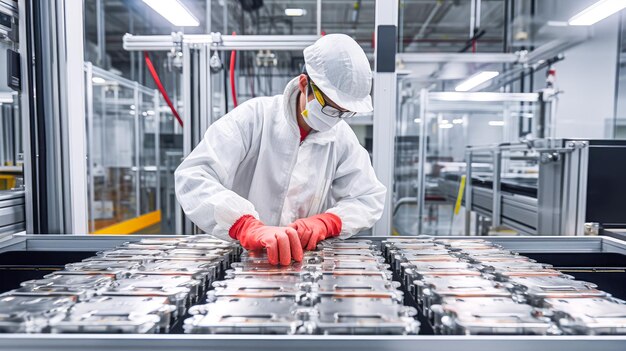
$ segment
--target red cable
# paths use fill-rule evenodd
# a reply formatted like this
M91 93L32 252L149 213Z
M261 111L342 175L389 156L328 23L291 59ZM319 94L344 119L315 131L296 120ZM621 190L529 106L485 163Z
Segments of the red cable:
M163 86L159 77L147 52L144 52L144 56L146 64L157 87L166 102L171 110L172 113L177 120L181 127L183 126L183 122L175 107L169 97L164 87Z
M234 49L232 52L231 50L230 63L230 75L231 93L234 107L238 107L235 80L235 68L236 56L236 52ZM232 35L236 35L236 32L233 32Z

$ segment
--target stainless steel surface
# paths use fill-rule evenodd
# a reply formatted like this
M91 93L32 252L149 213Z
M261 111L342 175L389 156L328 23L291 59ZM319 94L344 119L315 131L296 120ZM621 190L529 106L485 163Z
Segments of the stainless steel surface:
M86 302L79 303L73 306L65 318L52 322L50 327L53 333L82 333L86 332L101 333L148 333L160 331L167 333L176 307L169 304L168 298L153 296L129 297L130 296L115 297L101 296Z
M24 191L0 191L0 234L11 234L25 230L25 204Z
M554 328L549 318L541 316L537 309L531 306L517 303L508 297L490 298L479 298L470 299L460 298L452 299L441 305L433 307L435 314L434 319L436 325L440 325L439 331L444 334L532 334L541 335L558 334L558 329Z
M582 333L592 335L599 334L626 333L626 303L621 300L606 298L585 298L561 299L546 299L543 306L554 311L554 318L558 321L559 327L567 333L576 334Z
M588 150L586 141L569 141L558 139L539 139L529 143L506 143L498 145L467 147L466 158L469 166L482 155L490 155L493 165L493 174L491 187L481 187L473 184L472 167L467 167L465 172L466 184L464 204L466 208L465 231L468 236L471 231L471 212L491 219L494 228L503 225L525 235L543 235L550 233L565 235L581 235L584 229L586 190L586 161ZM511 158L512 152L536 153L538 168L536 194L516 193L510 190L503 189L501 182L504 162ZM456 200L459 182L441 178L438 185L448 200Z
M223 35L219 33L213 33L206 35L200 35L176 33L172 33L172 35L157 35L143 36L127 34L123 37L123 41L124 49L128 51L169 51L183 44L212 44L212 50L302 50L316 41L320 36L292 35L227 35Z
M623 350L626 346L626 337L622 336L490 336L486 335L476 336L421 336L356 336L292 335L288 336L256 335L146 335L117 335L79 334L74 335L62 334L39 334L35 335L15 334L0 334L0 348L10 350L32 350L44 348L52 350L64 350L72 348L83 348L87 344L91 350L108 350L112 348L142 350L172 349L187 350L237 350L242 349L269 350L316 350L322 348L335 349L340 348L366 350L425 350L438 349L447 350L460 349L473 351L498 350L563 350L584 351ZM626 253L626 243L612 238L600 237L490 237L489 240L502 246L507 249L525 252L609 252ZM127 242L140 240L143 236L40 236L17 235L3 238L0 242L3 251L14 250L45 251L51 250L92 251L108 249ZM371 239L376 243L385 238L375 237ZM469 238L454 238L464 240Z

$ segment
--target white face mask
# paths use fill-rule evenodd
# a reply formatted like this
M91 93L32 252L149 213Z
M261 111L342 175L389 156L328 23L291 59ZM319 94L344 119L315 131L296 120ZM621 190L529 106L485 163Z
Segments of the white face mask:
M319 132L323 132L329 130L338 123L340 122L340 118L328 116L322 112L322 106L316 98L314 98L310 101L307 101L306 105L306 109L301 112L302 116L307 125L313 129ZM309 90L307 85L306 94L308 100L308 94Z

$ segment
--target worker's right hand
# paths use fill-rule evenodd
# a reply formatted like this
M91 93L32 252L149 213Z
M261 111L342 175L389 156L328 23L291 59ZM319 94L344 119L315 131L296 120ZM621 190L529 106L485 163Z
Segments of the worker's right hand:
M279 264L284 265L289 265L292 259L299 262L303 260L303 252L297 232L293 228L283 227L267 226L249 214L238 219L229 231L229 235L233 238L239 241L242 246L247 250L257 250L266 249L269 263L275 265Z

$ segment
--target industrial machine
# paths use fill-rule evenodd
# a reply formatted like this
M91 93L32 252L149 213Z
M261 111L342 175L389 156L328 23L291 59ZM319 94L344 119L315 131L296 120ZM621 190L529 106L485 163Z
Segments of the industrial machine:
M8 234L22 231L25 227L25 216L24 191L0 191L0 234Z
M624 228L624 214L619 210L622 193L620 164L614 161L624 157L626 150L626 142L615 140L540 139L523 143L508 143L486 147L471 146L466 149L467 165L464 172L453 172L445 174L439 179L439 187L451 202L462 201L466 209L466 235L471 231L471 212L477 213L480 219L476 221L477 233L486 233L490 226L505 226L523 234L537 235L554 234L570 235L597 234L601 228ZM459 188L464 177L464 193L459 200Z

